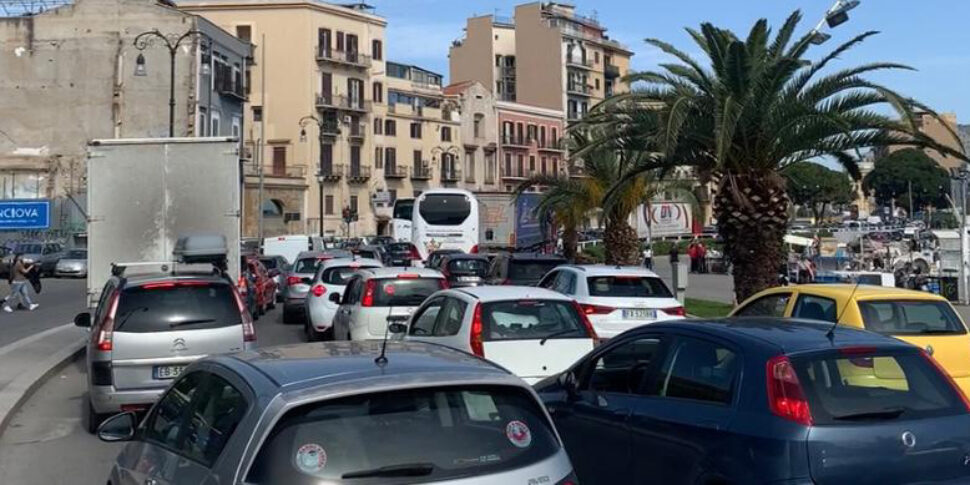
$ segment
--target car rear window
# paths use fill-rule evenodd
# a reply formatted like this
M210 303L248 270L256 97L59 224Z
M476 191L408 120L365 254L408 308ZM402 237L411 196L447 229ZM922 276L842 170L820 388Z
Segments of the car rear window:
M356 266L352 267L346 266L344 267L333 267L323 270L320 281L326 284L339 285L346 285L348 280L360 269L373 268L376 266Z
M588 331L575 307L571 302L552 300L516 300L486 303L482 307L483 341L522 340L553 338L590 338Z
M418 306L430 295L444 288L444 279L440 278L386 278L375 280L376 290L374 294L374 306L378 307L401 306Z
M599 276L597 277L587 277L587 283L590 296L605 297L634 297L657 298L668 298L673 296L664 283L659 278L653 277L629 276Z
M315 273L320 264L326 259L324 258L304 258L298 260L294 267L293 272L296 273L300 273L304 274L309 273Z
M71 250L65 255L64 259L87 259L87 252L83 250Z
M966 413L960 397L952 386L927 358L916 352L843 351L792 359L792 363L808 400L814 424L845 424L854 422L916 419Z
M467 196L460 194L432 194L424 197L419 204L419 213L426 223L430 225L448 225L452 226L461 224L467 219L471 211L471 202Z
M386 484L429 482L487 475L522 468L552 457L558 452L559 446L551 428L540 407L524 390L505 386L463 386L414 389L358 395L304 405L286 413L275 426L259 451L247 476L247 483L260 484L377 483Z
M460 274L471 274L484 277L488 269L488 263L486 260L474 259L459 259L449 261L448 265L448 269L451 273Z
M538 281L547 273L557 266L564 263L564 261L558 260L520 260L512 259L509 265L508 278L517 281Z
M375 259L379 260L381 259L376 251L367 249L365 250L359 250L354 252L358 257L371 259Z
M266 269L268 270L277 268L277 260L274 258L260 258L259 261L262 262Z
M878 333L894 335L950 335L965 334L966 330L962 322L948 303L940 301L913 301L893 300L891 301L859 301L858 305L866 329Z
M411 243L393 243L387 246L388 250L393 253L409 253L410 251Z
M176 283L172 282L163 282L127 288L121 294L115 318L115 332L145 333L181 330L209 329L241 324L241 315L231 288L228 284L201 282Z

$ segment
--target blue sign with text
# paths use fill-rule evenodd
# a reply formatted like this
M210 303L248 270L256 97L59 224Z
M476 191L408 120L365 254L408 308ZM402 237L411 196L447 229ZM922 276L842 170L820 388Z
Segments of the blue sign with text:
M50 200L0 200L0 230L48 229L50 226Z

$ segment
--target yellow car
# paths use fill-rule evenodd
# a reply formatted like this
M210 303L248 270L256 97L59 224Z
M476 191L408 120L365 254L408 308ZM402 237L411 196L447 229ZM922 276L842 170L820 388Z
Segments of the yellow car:
M970 336L963 321L945 298L929 293L889 287L845 284L810 284L767 289L749 298L731 312L731 316L765 316L802 318L834 322L892 336L926 350L949 374L966 395L970 395ZM869 378L884 382L893 378L895 371L858 359L856 372L848 372L858 379Z

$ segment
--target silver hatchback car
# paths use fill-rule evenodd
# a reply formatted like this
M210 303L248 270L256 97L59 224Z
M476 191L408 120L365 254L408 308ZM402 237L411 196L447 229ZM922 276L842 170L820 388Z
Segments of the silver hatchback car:
M363 269L384 267L379 260L364 258L340 258L326 261L320 265L313 279L305 300L307 320L305 324L305 333L308 341L333 340L333 319L339 307L338 303L330 300L329 295L334 293L341 294L345 292L346 284L359 270Z
M320 265L325 261L337 258L347 258L353 256L349 251L341 249L332 249L324 251L308 251L299 253L296 259L289 267L284 277L280 279L283 284L280 291L283 302L283 323L305 323L305 300L310 289L311 283Z
M134 413L119 414L102 423L98 436L104 441L129 441L110 470L109 485L176 484L439 484L482 485L535 484L564 485L576 483L571 465L549 416L530 387L498 366L465 353L437 345L418 343L387 343L386 360L378 358L382 342L331 342L285 346L207 358L189 367L137 427Z
M256 337L251 317L238 293L228 279L209 272L194 273L162 273L131 276L114 276L107 282L94 315L83 313L74 318L76 326L91 328L91 336L87 345L88 395L87 428L93 433L103 417L121 411L143 411L149 408L188 364L208 355L246 350L255 347Z

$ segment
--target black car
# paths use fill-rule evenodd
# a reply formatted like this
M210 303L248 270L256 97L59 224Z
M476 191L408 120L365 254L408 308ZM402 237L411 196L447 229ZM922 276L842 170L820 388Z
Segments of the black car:
M387 257L387 254L383 247L370 245L362 245L350 250L356 257L376 260L381 262L386 265L387 265L389 261Z
M565 372L536 383L534 387L549 409L582 485L774 483L778 484L807 484L968 483L970 448L970 405L951 379L925 351L892 338L861 330L814 321L770 318L739 318L710 321L686 320L640 326L623 333L586 355Z
M420 262L421 258L417 249L411 242L395 242L385 246L390 266L414 266L416 262Z
M459 254L464 254L464 252L458 249L440 249L430 253L426 261L425 268L438 269L441 262L442 258L448 255Z
M543 276L554 268L567 262L562 256L533 253L503 253L497 255L493 261L486 279L487 284L494 285L505 285L536 286Z
M484 255L472 254L456 254L446 256L441 260L439 271L445 276L451 288L473 286L478 286L484 283L485 278L488 272L489 264L488 258Z

